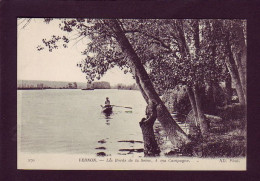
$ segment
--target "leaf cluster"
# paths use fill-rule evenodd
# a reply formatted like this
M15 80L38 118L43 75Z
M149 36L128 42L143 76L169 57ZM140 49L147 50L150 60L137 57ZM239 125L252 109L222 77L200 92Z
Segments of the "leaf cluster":
M233 46L239 48L239 43L241 39L239 32L241 29L245 32L245 22L241 20L185 20L163 19L122 19L118 21L127 38L144 65L153 83L158 90L165 90L174 87L179 84L191 86L196 85L203 86L211 82L219 82L225 80L228 74L225 64L225 60L227 55L223 39L228 35L232 41ZM49 40L43 39L43 44L51 51L58 48L57 42L62 42L62 47L67 47L69 42L73 40L77 42L83 39L88 40L82 53L85 58L77 64L86 75L86 78L91 81L104 75L106 71L116 66L120 67L126 73L132 71L129 65L128 57L124 54L115 38L113 30L109 25L108 20L98 19L89 19L77 18L75 19L60 19L60 29L71 34L75 32L74 36L69 38L65 36L62 37L53 35ZM48 23L53 19L47 17L44 21ZM39 45L38 50L44 49Z

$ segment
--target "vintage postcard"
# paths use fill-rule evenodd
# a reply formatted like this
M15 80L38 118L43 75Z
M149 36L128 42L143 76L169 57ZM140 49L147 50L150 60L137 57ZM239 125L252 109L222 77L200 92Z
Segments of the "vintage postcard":
M101 19L79 18L17 18L17 147L17 168L35 170L155 170L246 170L247 140L247 118L246 114L247 100L246 80L247 48L247 21L242 19Z

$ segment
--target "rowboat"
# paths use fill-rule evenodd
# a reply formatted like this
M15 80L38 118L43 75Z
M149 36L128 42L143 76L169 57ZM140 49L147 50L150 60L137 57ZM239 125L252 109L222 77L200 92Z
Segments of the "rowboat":
M102 112L107 114L112 113L112 108L114 107L110 106L102 106Z

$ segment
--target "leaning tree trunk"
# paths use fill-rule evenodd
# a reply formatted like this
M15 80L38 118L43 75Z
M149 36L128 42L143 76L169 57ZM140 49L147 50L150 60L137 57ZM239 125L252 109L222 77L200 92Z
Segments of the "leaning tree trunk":
M144 155L147 156L155 156L159 155L160 151L160 150L157 143L155 138L153 126L155 121L157 117L156 104L152 103L154 102L149 101L146 110L147 119L143 118L139 123L143 134L144 146Z
M196 104L198 119L199 124L202 135L203 136L207 136L207 135L209 131L209 125L204 114L202 110L201 99L201 95L199 90L198 87L195 87L194 90L194 95Z
M164 104L161 100L159 96L156 92L150 79L145 69L142 64L140 59L136 53L128 40L122 30L117 20L107 20L107 22L112 29L115 35L115 37L125 55L128 58L129 62L128 62L130 67L131 67L133 74L139 79L140 83L138 84L140 88L144 91L148 98L155 103L156 103L157 117L158 120L161 124L173 145L177 147L181 147L182 146L190 141L186 134L185 133L172 118L171 115Z
M197 131L201 128L199 128L198 117L196 104L193 91L192 88L188 87L186 88L189 99L192 109L193 114L190 112L187 117L189 122L189 134L193 136L198 136L200 135L200 131Z
M236 90L238 95L239 101L241 105L245 105L245 98L243 90L240 79L238 73L238 71L236 66L235 61L232 54L231 47L228 36L226 36L225 41L226 41L226 45L228 56L229 57L224 60L227 62L225 62L230 74L233 81L235 85Z
M233 55L234 59L236 63L237 68L239 77L240 79L244 94L245 100L246 101L246 66L247 54L247 50L245 42L244 31L243 33L243 28L239 27L237 27L237 29L238 41L235 42L238 42L234 44L231 48Z
M198 125L198 119L197 121L198 118L197 109L195 100L193 92L191 88L189 87L187 87L187 92L190 102L194 115L195 119L196 125Z
M141 122L139 122L142 131L144 143L144 156L155 156L159 155L160 151L160 150L156 141L154 133L154 129L153 128L154 122L150 121L145 121L144 117Z
M149 102L149 98L146 94L144 90L141 85L140 80L138 76L136 76L135 79L138 86L142 95L148 105Z
M153 102L149 101L149 99L142 87L141 87L139 78L137 76L136 78L136 82L140 89L142 95L147 103L146 112L147 118L143 118L139 123L140 126L142 131L144 143L144 156L155 156L159 155L160 151L160 150L157 143L155 138L153 126L155 121L157 118L156 104L153 104Z
M238 73L240 79L244 94L246 95L246 76L245 78L246 71L243 69L245 69L243 65L242 64L241 60L244 59L246 59L246 54L242 52L244 50L241 50L241 52L235 53L233 53L233 56L237 67Z

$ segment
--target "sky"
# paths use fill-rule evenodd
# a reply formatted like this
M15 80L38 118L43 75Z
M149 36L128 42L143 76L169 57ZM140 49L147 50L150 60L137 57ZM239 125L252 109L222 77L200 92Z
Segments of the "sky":
M76 66L84 57L80 54L83 49L87 42L83 40L75 44L75 42L70 42L69 48L60 48L50 53L47 48L39 52L36 47L39 45L42 45L42 39L45 38L48 40L52 35L68 35L67 33L60 30L58 26L59 22L58 21L54 21L49 24L43 23L43 19L32 19L30 23L26 27L22 28L24 23L19 24L21 20L18 21L17 34L18 43L17 74L18 75L17 80L41 80L58 81L81 82L87 82L85 74L81 72L80 68ZM119 83L129 84L133 84L135 81L130 73L124 74L117 66L107 72L99 81L108 81L112 85ZM67 36L73 38L73 35Z

